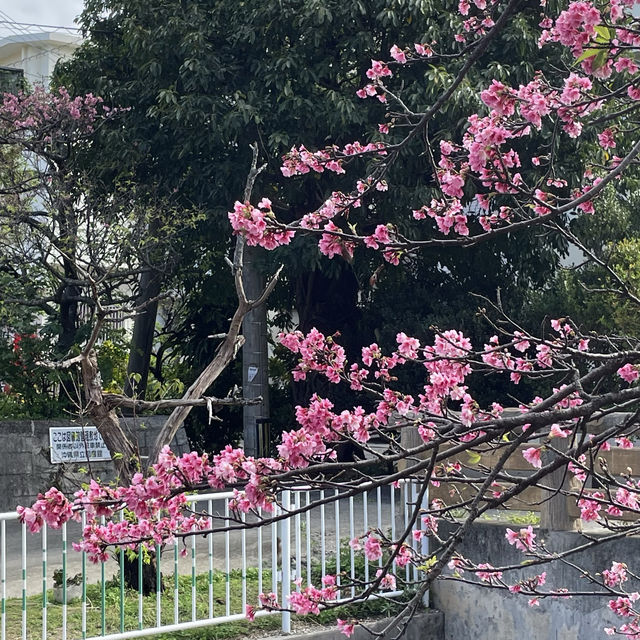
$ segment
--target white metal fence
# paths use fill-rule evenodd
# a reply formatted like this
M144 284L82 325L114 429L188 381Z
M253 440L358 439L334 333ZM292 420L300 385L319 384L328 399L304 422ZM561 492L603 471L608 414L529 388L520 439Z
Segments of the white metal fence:
M123 551L104 564L88 564L86 554L70 550L70 544L81 537L81 523L69 523L60 530L44 529L32 536L12 512L0 514L0 549L1 611L0 640L29 640L55 638L66 640L121 640L245 619L246 604L256 605L258 593L273 592L284 605L291 590L320 583L323 575L344 573L352 583L354 578L369 580L378 568L378 563L370 563L348 545L349 540L371 529L380 529L393 539L409 521L411 503L415 502L415 487L407 485L379 488L351 497L343 497L339 489L312 492L304 487L282 493L280 513L300 509L304 511L271 524L254 527L194 537L159 550L162 579L157 571L157 593L146 597L142 591L142 560L138 562L139 586L137 593L125 588ZM224 527L231 524L229 505L231 492L189 496L192 508L209 513L212 526ZM282 631L290 632L291 614L258 610L256 615L282 615ZM341 589L338 578L338 601L356 596L356 586ZM59 570L63 585L53 590L53 572ZM400 569L408 580L417 577L415 567ZM68 583L75 575L78 586ZM386 592L390 597L400 592Z

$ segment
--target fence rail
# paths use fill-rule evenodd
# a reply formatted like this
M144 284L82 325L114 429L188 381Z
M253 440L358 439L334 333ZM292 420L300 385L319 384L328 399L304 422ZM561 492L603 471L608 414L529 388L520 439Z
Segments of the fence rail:
M156 551L161 571L156 572L156 594L144 596L142 556L138 557L138 593L125 588L124 551L118 551L113 559L95 566L87 562L86 553L69 550L69 543L80 538L82 523L70 522L57 531L44 527L39 534L31 535L13 512L0 514L0 585L1 607L0 640L28 640L58 638L65 640L119 640L243 620L247 604L256 604L259 592L275 592L280 603L286 603L290 590L321 582L323 575L344 573L351 580L360 577L367 581L378 566L357 555L347 541L374 527L394 538L409 521L410 504L415 501L416 487L405 483L399 488L389 487L373 489L355 497L342 497L340 490L312 491L304 487L282 492L278 513L294 512L293 516L259 527L255 518L251 528L192 537ZM233 522L229 505L232 492L189 496L192 509L210 514L210 523L223 528ZM255 616L281 615L282 632L291 631L291 613L259 610ZM338 602L356 596L355 585L342 589L338 578ZM61 571L61 589L51 589L53 571ZM404 568L405 578L417 578L416 569ZM399 596L398 592L385 592L385 596ZM77 588L69 582L76 575Z

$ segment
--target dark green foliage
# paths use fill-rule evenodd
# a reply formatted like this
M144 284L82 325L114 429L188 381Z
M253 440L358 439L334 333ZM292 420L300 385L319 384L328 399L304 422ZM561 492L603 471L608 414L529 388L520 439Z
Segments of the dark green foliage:
M49 353L46 343L33 332L22 333L12 329L0 342L0 417L9 418L29 418L50 417L59 415L65 403L58 401L56 392L59 382L59 376L38 364Z
M181 258L170 280L184 304L172 330L173 353L191 368L183 379L188 384L207 362L216 345L207 336L223 331L233 305L227 270L219 258L231 246L225 212L241 197L250 157L249 144L258 140L262 158L268 163L254 190L254 197L268 195L282 219L292 219L320 205L334 189L349 189L365 167L354 166L348 177L310 175L283 181L279 171L279 156L296 143L315 148L376 136L376 123L384 121L384 107L375 100L362 101L355 96L371 58L386 58L391 44L432 43L448 54L458 50L451 36L459 19L451 3L434 0L407 3L393 0L351 1L266 0L261 2L126 0L89 0L80 21L88 38L74 58L60 67L57 80L77 93L91 91L104 97L110 105L129 109L101 131L86 160L106 189L123 175L144 186L189 207L195 204L206 211L205 219L175 241ZM322 257L310 239L300 238L276 257L287 265L283 280L270 304L278 309L280 327L294 310L303 331L316 325L326 333L340 331L349 355L356 355L359 343L377 340L386 347L393 345L397 329L428 339L431 325L459 328L480 336L471 292L494 298L499 288L507 310L519 310L527 287L538 286L550 277L567 245L561 239L531 233L502 239L471 250L432 251L413 258L400 269L383 264L370 252L358 251L352 264ZM536 40L540 6L526 5L483 56L429 128L434 141L450 138L459 141L468 116L481 107L478 90L495 78L515 85L530 80L535 69L546 69ZM382 222L393 221L403 233L411 233L411 212L435 195L430 166L420 140L407 148L389 174L390 191L362 210L357 229L366 233ZM422 111L451 82L463 60L454 58L446 63L432 62L403 69L403 99L409 107ZM580 175L580 156L569 142L562 151L568 175ZM329 391L313 379L294 390L293 404L304 401L312 391ZM276 404L274 431L292 426L292 415ZM213 390L224 394L233 381L228 377ZM420 231L424 238L435 233L428 220ZM264 271L271 272L274 256L265 256Z
M640 334L635 304L623 296L623 286L602 266L581 251L573 250L566 268L558 271L543 289L530 295L527 308L528 326L533 329L542 322L545 316L552 317L570 316L585 331L636 336ZM587 251L610 268L625 284L631 294L637 296L640 291L640 274L638 265L640 224L637 179L633 175L622 184L608 188L596 204L597 215L576 217L571 224L571 230L583 243Z

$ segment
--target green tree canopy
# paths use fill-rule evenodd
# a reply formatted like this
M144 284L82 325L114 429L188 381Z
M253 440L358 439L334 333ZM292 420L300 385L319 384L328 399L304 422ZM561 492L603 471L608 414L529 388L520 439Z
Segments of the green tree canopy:
M225 213L241 194L252 141L258 141L268 165L255 190L270 197L279 216L292 218L321 204L331 191L345 185L341 176L330 182L310 175L296 180L281 181L278 158L296 142L318 149L330 140L340 145L366 134L365 122L384 122L384 105L355 96L371 59L385 58L393 43L436 43L449 59L407 72L402 98L408 106L430 104L463 63L452 37L462 19L439 0L357 2L292 0L259 2L125 0L89 0L79 21L87 38L74 57L59 67L57 80L77 93L93 91L112 105L128 109L117 122L103 128L85 157L104 189L123 178L162 192L184 206L201 206L207 213L197 228L178 239L181 260L170 287L182 293L185 304L173 338L197 370L215 345L201 338L220 330L215 317L226 317L220 295L229 275L216 266L230 239ZM531 233L466 250L433 251L416 258L412 268L399 273L383 267L372 287L368 278L380 257L357 256L351 265L328 260L302 238L282 257L288 267L274 304L284 312L296 311L302 328L318 325L327 333L338 329L388 338L392 317L409 318L425 333L431 323L444 325L448 320L471 330L475 321L467 297L470 291L492 297L500 287L506 306L520 307L528 285L540 285L550 276L567 244L562 238ZM538 50L534 26L539 22L539 7L531 5L514 17L508 28L492 43L432 125L439 140L450 137L478 105L478 89L494 78L516 84L549 64ZM398 221L430 199L433 185L428 155L408 148L400 168L390 173L394 196L380 199L368 211L364 224L374 225L381 219ZM563 151L567 174L579 173L580 155L569 143ZM344 312L338 316L326 311L337 299Z

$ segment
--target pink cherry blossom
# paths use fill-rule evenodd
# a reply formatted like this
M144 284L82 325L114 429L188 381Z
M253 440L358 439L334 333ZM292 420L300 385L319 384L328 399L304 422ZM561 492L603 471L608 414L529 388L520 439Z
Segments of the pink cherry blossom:
M640 377L640 374L638 370L638 366L628 363L618 369L617 373L622 379L631 384Z
M534 548L536 535L533 533L533 529L531 525L526 528L522 528L517 532L507 527L505 536L510 545L514 545L518 549L522 551L528 551Z
M637 592L633 592L627 597L621 596L614 600L609 600L609 608L614 612L623 617L631 617L634 613L633 604L640 596Z
M338 630L348 638L354 633L355 627L355 623L346 621L342 619L338 618L337 620Z
M523 457L533 466L536 468L542 468L541 452L541 448L531 447L526 449L522 453Z
M602 573L605 584L610 587L616 587L627 581L627 564L614 561L612 564L611 569L605 570Z
M392 73L386 63L371 59L371 67L367 70L366 74L369 79L374 80L385 77L391 77Z
M369 534L364 544L364 553L368 560L374 561L382 557L382 549L379 538L376 537L376 536Z
M397 45L393 45L390 50L390 54L392 58L401 64L405 64L407 61L405 52L398 47Z
M601 506L598 502L584 498L578 500L578 506L580 510L581 514L581 519L586 522L598 520L599 516L599 511L601 510Z
M549 436L552 438L566 438L570 435L571 431L561 429L559 425L553 424L550 429Z
M421 56L425 56L429 57L433 55L433 52L431 48L427 45L416 43L414 46L416 53Z
M487 563L481 563L477 565L478 570L476 572L477 577L481 580L485 582L492 583L496 583L502 579L502 572L493 570L494 568L491 564Z
M601 147L605 149L615 148L616 144L614 136L612 130L608 128L598 134L598 140Z

